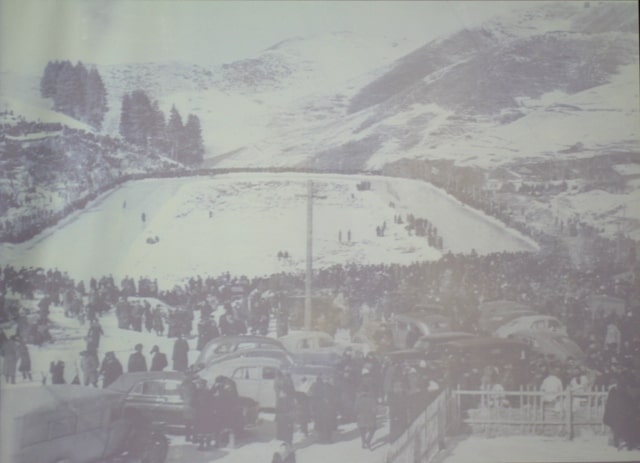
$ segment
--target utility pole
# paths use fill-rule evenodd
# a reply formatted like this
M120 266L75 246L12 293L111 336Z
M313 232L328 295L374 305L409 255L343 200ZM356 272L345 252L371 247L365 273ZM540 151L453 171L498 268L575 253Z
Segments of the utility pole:
M313 182L308 179L307 186L307 235L306 270L305 293L305 308L304 323L305 329L310 330L312 322L312 300L311 296L312 290L312 276L313 272L312 261L313 222Z

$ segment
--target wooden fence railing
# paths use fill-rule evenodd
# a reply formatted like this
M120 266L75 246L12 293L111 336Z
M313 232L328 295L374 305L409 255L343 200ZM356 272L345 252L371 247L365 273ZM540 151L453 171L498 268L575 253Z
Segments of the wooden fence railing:
M457 409L457 403L449 388L442 391L412 423L405 432L389 445L385 461L387 463L413 463L417 462L428 463L438 452L443 447L445 436L453 430L459 422L460 413Z
M517 391L505 391L498 394L486 391L454 390L453 394L463 422L470 426L473 433L481 433L487 435L540 434L551 435L563 435L570 439L586 430L592 433L602 434L608 431L602 420L607 394L605 389L576 393L568 390L558 394L552 400L538 389L522 389Z

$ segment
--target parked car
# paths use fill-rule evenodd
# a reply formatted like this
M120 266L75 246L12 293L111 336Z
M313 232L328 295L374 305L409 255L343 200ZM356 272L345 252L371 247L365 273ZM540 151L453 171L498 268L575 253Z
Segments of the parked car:
M185 411L186 405L183 398L182 383L185 378L184 374L180 372L166 371L168 372L151 372L125 373L109 386L109 390L119 392L126 395L124 406L126 410L143 416L156 425L161 425L163 430L171 427L181 427L189 425ZM243 428L251 427L256 424L258 417L258 402L239 393L243 420L241 422ZM216 379L214 377L210 384Z
M2 411L0 415L0 461L8 463L55 463L64 462L85 463L103 461L107 458L125 454L140 461L152 463L163 463L168 451L168 441L161 433L153 432L148 422L125 412L122 395L113 391L70 385L45 385L36 387L16 387L2 390Z
M504 338L508 337L512 334L522 331L538 331L549 332L557 334L567 335L566 329L556 317L545 315L531 315L516 318L512 320L500 327L495 332L495 336Z
M409 312L411 313L397 314L391 324L392 333L395 346L401 349L407 347L407 337L411 330L417 330L419 337L439 332L444 332L451 331L451 322L449 318L442 315L434 314L426 314L423 312Z
M340 361L346 345L339 345L328 333L320 331L295 331L279 338L279 340L289 352L294 353L301 363L332 365L336 364Z
M539 315L537 312L527 309L517 310L495 311L485 315L481 315L478 321L478 327L480 331L490 335L495 332L496 329L517 318L524 316L532 316Z
M305 391L306 387L320 374L326 377L335 377L336 373L334 367L319 365L298 365L291 367L284 361L273 358L245 357L239 357L228 361L211 364L199 372L198 376L211 383L219 375L227 376L234 380L239 394L252 399L258 403L260 409L275 409L275 392L274 383L278 373L285 371L291 375L295 389L299 391Z
M527 365L532 358L531 349L527 344L517 340L477 336L443 343L426 354L429 365L434 366L440 376L449 368L448 362L454 360L459 367L457 371L464 372L475 370L481 371L488 366L519 365ZM455 384L460 378L453 377L448 379Z
M242 350L246 350L260 348L275 348L287 351L280 341L271 337L248 335L243 335L239 336L219 336L207 343L198 356L196 363L206 365L212 360L223 355Z
M580 364L584 363L586 356L580 347L566 335L543 331L520 331L510 335L509 338L524 342L531 347L532 351L536 352L546 357L550 356L563 363L567 363L571 358Z
M467 338L474 337L474 335L470 333L458 331L448 331L446 332L439 332L424 336L419 339L414 346L414 349L425 352L435 348L435 346L451 341Z
M237 358L246 358L250 357L263 358L272 358L281 360L290 367L302 364L301 360L294 354L280 348L270 347L260 347L262 348L248 349L243 349L216 357L212 359L207 364L211 365Z

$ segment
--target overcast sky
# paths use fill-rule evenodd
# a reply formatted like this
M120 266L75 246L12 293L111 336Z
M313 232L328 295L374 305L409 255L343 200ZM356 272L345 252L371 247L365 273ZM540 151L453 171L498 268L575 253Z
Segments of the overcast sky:
M220 1L60 0L0 0L0 70L40 72L49 59L81 60L87 63L106 64L146 61L182 61L208 65L251 56L286 38L348 30L356 33L384 35L392 39L408 38L419 43L449 32L474 25L491 17L515 8L522 8L524 2L503 2L359 1Z

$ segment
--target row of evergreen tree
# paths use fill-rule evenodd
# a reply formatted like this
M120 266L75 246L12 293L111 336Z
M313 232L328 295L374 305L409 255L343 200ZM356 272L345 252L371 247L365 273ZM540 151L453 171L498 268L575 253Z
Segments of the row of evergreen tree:
M40 84L41 97L53 99L53 109L85 122L97 129L101 128L104 117L108 109L106 89L99 73L95 68L88 69L80 61L74 66L70 61L49 61L44 71Z
M171 110L167 122L164 114L160 109L157 101L152 101L143 90L137 90L123 96L121 110L119 131L124 140L133 144L162 152L172 159L185 164L197 164L202 161L204 153L204 146L202 137L200 119L196 116L190 113L185 124L174 105Z

